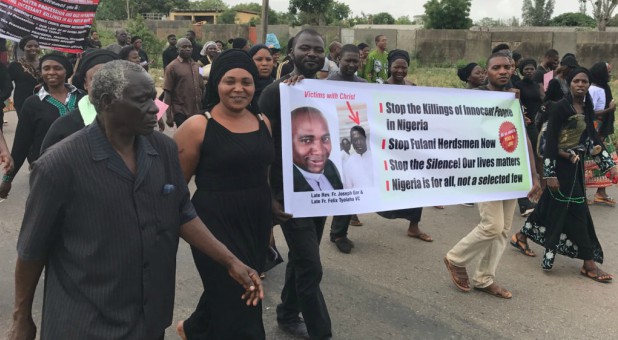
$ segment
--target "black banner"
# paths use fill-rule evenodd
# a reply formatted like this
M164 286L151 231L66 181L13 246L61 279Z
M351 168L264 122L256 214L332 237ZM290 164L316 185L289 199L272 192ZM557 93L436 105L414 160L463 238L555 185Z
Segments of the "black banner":
M67 0L63 1L51 0L0 0L0 36L17 42L24 36L29 34L37 38L42 48L49 48L63 52L76 53L82 52L95 15L99 0Z

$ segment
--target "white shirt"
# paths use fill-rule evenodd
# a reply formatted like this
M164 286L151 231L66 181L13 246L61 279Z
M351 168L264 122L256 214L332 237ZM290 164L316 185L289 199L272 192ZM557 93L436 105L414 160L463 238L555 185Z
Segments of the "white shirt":
M600 111L605 109L606 105L606 101L605 90L595 85L591 85L589 89L589 93L592 99L593 107L594 107L594 111Z
M344 188L352 188L373 187L372 159L371 152L372 151L368 150L362 155L355 153L351 155L344 165Z
M301 173L305 179L314 191L321 191L334 190L332 185L324 175L323 172L317 174L308 172L295 165L294 165Z
M326 56L324 65L321 71L326 72L328 72L328 77L329 77L339 72L339 68L335 62L328 59L330 58L327 57Z

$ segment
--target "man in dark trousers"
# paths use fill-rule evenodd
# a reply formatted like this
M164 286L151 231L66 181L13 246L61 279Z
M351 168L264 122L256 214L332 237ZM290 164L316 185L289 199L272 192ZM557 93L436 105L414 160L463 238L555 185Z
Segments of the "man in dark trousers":
M180 168L177 145L168 137L152 130L157 126L154 81L141 66L125 61L112 61L104 65L95 76L90 91L90 98L97 111L97 118L93 123L53 146L34 164L30 179L30 191L17 245L18 255L15 272L15 305L9 339L35 339L36 327L32 318L32 305L39 278L45 266L45 274L41 334L41 339L163 339L165 330L172 322L175 287L176 255L180 237L226 267L231 276L246 289L242 297L255 306L263 295L258 274L238 260L229 250L214 237L198 217L189 198L189 191Z
M171 62L179 56L178 51L176 46L177 42L177 40L176 35L172 34L171 34L167 36L167 40L169 45L164 51L162 55L163 67L164 71L167 66Z
M281 112L279 84L286 81L293 83L300 76L313 79L324 64L325 56L324 40L314 29L304 29L298 33L294 39L294 46L291 54L294 65L294 71L265 88L259 101L259 107L271 121L273 136L277 157L271 169L270 181L273 194L273 212L276 223L280 223L289 248L289 254L285 282L281 296L282 302L277 308L277 320L280 328L286 332L301 337L315 339L330 339L332 335L330 317L319 285L322 277L322 269L319 251L319 246L324 228L326 217L293 218L283 210L283 183L281 145L281 116L290 112Z

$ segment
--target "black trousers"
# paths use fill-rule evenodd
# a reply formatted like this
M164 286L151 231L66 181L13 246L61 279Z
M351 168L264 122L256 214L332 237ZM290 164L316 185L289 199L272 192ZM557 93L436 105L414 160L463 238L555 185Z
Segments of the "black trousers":
M297 321L301 312L305 321L310 338L315 340L328 338L332 337L331 321L323 295L320 289L320 284L322 277L322 269L319 251L319 246L323 233L326 217L315 217L313 218L301 218L291 219L281 225L289 250L288 261L286 269L285 282L281 295L281 304L277 306L277 321L282 323Z
M331 240L341 237L346 237L348 233L349 224L352 216L350 215L345 215L341 216L334 216L332 221L331 226L330 234Z

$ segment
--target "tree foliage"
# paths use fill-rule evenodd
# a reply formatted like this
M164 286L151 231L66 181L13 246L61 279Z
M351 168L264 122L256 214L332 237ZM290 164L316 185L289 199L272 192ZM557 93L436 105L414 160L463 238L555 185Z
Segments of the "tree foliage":
M549 26L554 9L555 1L553 0L524 0L522 7L522 13L523 25L528 26Z
M302 15L304 21L308 22L300 22L305 24L319 25L321 26L326 24L326 14L333 4L334 0L290 0L289 5L289 10L291 14L296 15Z
M612 17L612 14L618 5L618 0L589 0L592 7L592 12L593 16L596 21L598 30L601 31L605 31Z
M413 22L408 15L404 15L406 16L401 16L395 20L395 24L402 25L409 25L413 24Z
M469 29L472 25L472 21L469 16L470 14L471 0L431 0L424 4L425 12L425 28L442 29Z
M596 27L596 20L589 16L578 12L572 12L570 13L565 13L555 17L550 21L550 26L564 26L585 27L589 27L593 28Z
M387 25L395 24L395 18L390 14L386 12L381 12L374 15L373 15L372 19L372 23L375 24L389 24Z
M189 4L186 8L190 9L201 10L225 10L229 8L227 4L222 0L201 0L199 1L193 1L189 2ZM151 1L149 0L144 0L147 1Z

